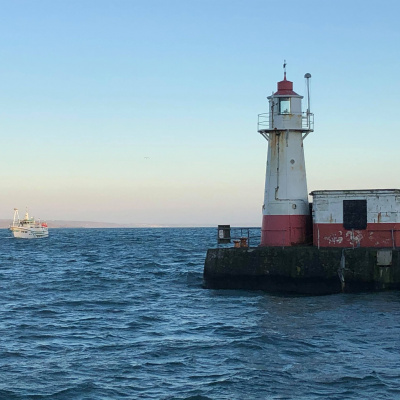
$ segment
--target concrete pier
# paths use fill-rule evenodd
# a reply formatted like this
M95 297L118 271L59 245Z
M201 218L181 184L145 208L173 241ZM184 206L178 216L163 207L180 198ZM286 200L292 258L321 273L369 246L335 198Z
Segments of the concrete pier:
M400 289L400 249L354 248L319 248L312 246L295 246L291 247L222 248L208 249L204 269L204 284L205 288L222 289L242 289L261 290L273 292L315 295L320 295L344 292L377 291L396 289Z

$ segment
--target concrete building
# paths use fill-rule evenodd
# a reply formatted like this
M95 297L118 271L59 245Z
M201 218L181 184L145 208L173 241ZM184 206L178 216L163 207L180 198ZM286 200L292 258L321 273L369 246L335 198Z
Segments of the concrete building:
M393 248L400 247L400 189L383 189L381 190L322 190L310 192L313 198L313 245L319 247L344 247L349 248L360 247Z

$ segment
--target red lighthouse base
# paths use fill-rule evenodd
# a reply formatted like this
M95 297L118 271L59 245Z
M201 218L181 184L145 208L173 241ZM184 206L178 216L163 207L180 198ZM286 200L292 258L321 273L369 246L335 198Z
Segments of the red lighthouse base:
M262 223L261 240L260 246L289 246L303 244L312 243L311 234L311 215L264 215Z

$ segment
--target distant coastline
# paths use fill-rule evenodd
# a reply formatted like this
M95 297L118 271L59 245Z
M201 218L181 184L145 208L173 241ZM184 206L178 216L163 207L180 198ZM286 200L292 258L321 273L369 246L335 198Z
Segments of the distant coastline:
M74 221L52 220L46 220L47 223L50 229L53 228L163 228L176 227L174 228L183 227L214 227L214 225L204 225L186 224L188 225L180 224L173 225L151 224L147 224L143 223L137 224L123 224L102 222L82 221ZM12 219L0 219L0 229L7 229L12 222Z

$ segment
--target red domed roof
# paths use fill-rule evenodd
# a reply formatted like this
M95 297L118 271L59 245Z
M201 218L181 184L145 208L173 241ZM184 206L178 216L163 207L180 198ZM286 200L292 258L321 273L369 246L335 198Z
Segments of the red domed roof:
M293 82L286 80L286 74L285 72L284 79L284 80L277 83L277 87L278 89L276 93L273 94L275 95L294 95L298 96L298 94L293 91Z

